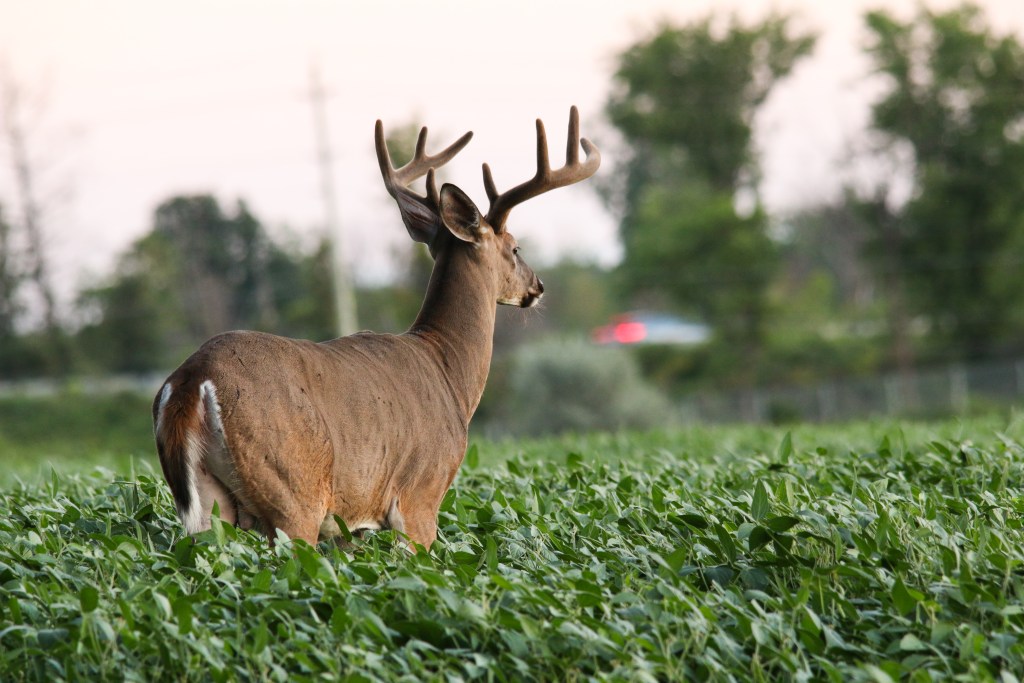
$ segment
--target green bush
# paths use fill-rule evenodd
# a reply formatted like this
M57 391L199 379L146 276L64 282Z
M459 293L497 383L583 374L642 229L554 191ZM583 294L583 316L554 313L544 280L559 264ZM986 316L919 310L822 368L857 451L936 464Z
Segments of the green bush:
M528 435L597 430L610 431L628 428L645 428L665 424L671 416L669 401L644 380L633 357L623 349L597 347L585 341L549 339L521 346L509 359L503 386L496 387L498 394L492 396L493 413L497 416L496 430Z

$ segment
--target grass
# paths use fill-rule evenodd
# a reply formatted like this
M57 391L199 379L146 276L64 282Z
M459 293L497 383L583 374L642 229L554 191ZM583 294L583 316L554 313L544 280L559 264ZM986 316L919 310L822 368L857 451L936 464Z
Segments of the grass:
M1024 423L992 420L925 425L871 424L779 430L742 427L478 444L441 508L441 536L430 552L409 557L390 532L378 533L353 552L289 541L271 548L258 537L221 524L195 541L182 537L166 487L147 464L132 472L59 475L0 488L0 679L257 680L469 680L1014 680L1024 668Z
M4 466L0 470L0 488L18 479L37 481L48 476L52 467L64 472L86 472L99 465L121 472L128 472L134 461L151 463L158 468L153 442L151 412L152 398L132 393L109 395L89 395L68 393L52 397L0 397L0 458Z

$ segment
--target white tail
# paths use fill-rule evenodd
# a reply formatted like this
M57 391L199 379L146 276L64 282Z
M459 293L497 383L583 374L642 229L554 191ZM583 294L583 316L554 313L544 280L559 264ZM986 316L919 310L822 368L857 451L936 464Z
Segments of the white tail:
M393 528L406 534L412 543L429 546L436 537L437 510L464 457L470 420L481 398L490 365L496 303L530 307L543 295L543 284L518 254L517 243L504 225L512 207L536 195L590 177L601 163L598 149L580 136L576 107L571 109L566 166L554 172L549 166L544 126L537 120L537 175L503 195L496 191L488 166L483 169L490 206L487 216L454 184L437 188L433 171L451 159L470 141L470 132L435 156L426 155L426 127L421 131L412 162L394 170L387 153L382 124L377 122L375 140L382 175L412 238L428 245L435 263L422 308L409 331L401 335L362 333L318 343L247 331L230 332L211 338L170 375L154 401L155 436L161 464L187 532L195 533L209 527L215 501L224 520L274 536L275 528L311 543L339 532L333 517L337 514L351 530ZM409 191L409 183L426 174L426 196ZM581 144L588 157L581 164L578 150Z

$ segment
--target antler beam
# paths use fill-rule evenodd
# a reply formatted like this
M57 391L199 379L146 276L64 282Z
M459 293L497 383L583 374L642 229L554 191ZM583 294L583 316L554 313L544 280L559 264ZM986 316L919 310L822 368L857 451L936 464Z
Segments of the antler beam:
M580 138L578 109L574 105L570 111L566 158L565 166L553 171L549 164L547 139L543 122L537 118L537 171L533 178L503 193L498 193L489 167L485 162L483 166L484 186L491 204L485 220L498 232L503 231L510 211L519 204L548 191L576 183L592 176L598 169L601 159L600 153L596 146L586 138ZM579 149L581 145L587 156L581 164L579 158Z
M375 147L380 168L386 188L390 195L397 200L400 193L435 211L438 205L439 195L434 177L434 171L447 163L467 145L473 136L473 132L468 132L448 147L435 155L426 154L427 127L421 128L417 141L413 159L398 170L393 167L386 143L382 121L377 119L375 130ZM421 197L410 190L407 186L426 173L427 176L427 193L425 197Z

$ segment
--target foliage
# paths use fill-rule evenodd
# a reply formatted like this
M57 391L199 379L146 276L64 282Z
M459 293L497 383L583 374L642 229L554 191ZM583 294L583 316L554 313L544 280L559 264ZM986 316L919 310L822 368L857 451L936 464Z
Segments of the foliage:
M794 296L800 296L804 289L827 288L827 300L822 302L833 311L851 311L856 313L872 304L874 281L873 274L864 258L869 232L869 218L861 208L857 199L848 194L837 203L806 208L786 217L783 224L783 235L780 241L780 256L784 266L782 273L781 295L787 302Z
M274 284L271 289L272 309L277 311L276 324L264 330L317 341L333 338L337 333L336 313L330 261L330 247L326 240L321 240L309 252L296 245L275 246L272 250L274 257L270 263L266 278Z
M724 195L709 195L695 182L676 188L660 186L649 189L637 210L634 229L623 236L627 255L621 267L622 281L634 292L659 292L680 309L706 320L725 341L742 345L756 344L762 336L766 313L766 291L778 264L774 244L764 231L765 215L759 212L745 218L737 216L731 197Z
M598 347L584 341L549 338L522 345L512 354L504 382L491 385L487 393L497 394L497 405L491 408L498 414L489 426L516 434L541 434L568 431L610 430L648 427L665 424L671 414L667 400L644 381L634 360L626 350Z
M40 331L32 331L0 336L0 377L7 379L18 379L52 375L56 372L53 361L55 354L54 350L55 340L59 338L57 334Z
M712 186L713 191L731 193L742 182L742 172L754 163L751 147L753 117L777 81L789 73L797 61L811 52L816 38L810 34L791 36L787 16L770 16L757 26L746 27L733 20L720 31L711 18L682 27L663 26L650 37L635 44L622 53L614 79L615 89L606 107L609 118L634 146L631 173L644 169L643 176L665 169L655 166L673 157L686 156L686 165ZM656 158L638 158L640 152L653 154Z
M1009 680L1024 667L1024 621L1019 570L1024 563L1019 484L1024 475L1019 423L1005 434L972 433L975 440L938 438L931 429L830 429L813 441L762 430L719 430L695 441L685 434L625 435L513 444L521 454L495 470L465 470L442 504L439 540L431 551L409 556L390 531L375 535L353 552L282 541L273 549L257 536L220 524L194 542L182 537L166 486L150 472L117 479L106 472L5 489L0 498L0 675L4 680L153 679L196 680L345 678L351 680L426 680L483 678L490 680Z
M627 148L627 162L615 173L622 181L611 190L622 215L621 232L625 253L620 269L628 293L641 296L657 293L683 312L700 311L724 338L744 346L746 354L754 352L763 340L766 284L776 265L766 219L756 200L757 165L751 145L753 117L775 84L814 46L813 35L792 35L787 17L772 16L749 28L734 21L721 25L709 19L682 27L664 26L620 55L606 114L622 135ZM737 201L754 205L737 212Z
M109 282L83 292L79 304L93 319L79 331L79 339L94 371L135 372L173 367L197 345L214 334L232 329L257 329L289 333L311 332L315 338L326 338L322 331L330 326L329 299L308 294L320 290L318 252L312 258L290 253L270 240L260 221L240 202L233 213L226 213L212 195L174 197L161 204L155 212L153 229L134 243L121 259Z
M866 15L872 40L868 51L889 87L873 108L873 127L913 150L915 165L915 195L901 212L895 239L880 245L880 252L898 252L909 305L930 321L936 338L952 345L954 356L976 358L998 353L1004 344L1020 341L1024 324L1024 281L1018 276L1024 256L1024 198L1018 186L1024 171L1024 48L1017 36L995 34L986 24L979 8L969 4L942 13L923 9L910 21L902 22L884 10Z
M15 323L19 316L22 308L17 296L17 291L22 278L16 267L16 261L14 251L12 247L12 227L5 214L3 205L0 205L0 345L5 343L15 334Z

